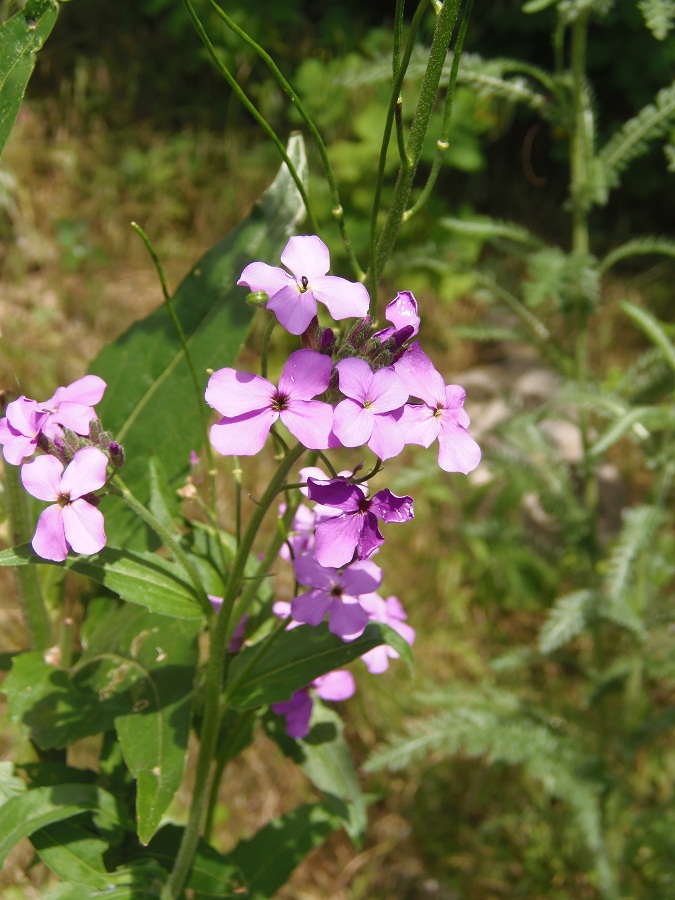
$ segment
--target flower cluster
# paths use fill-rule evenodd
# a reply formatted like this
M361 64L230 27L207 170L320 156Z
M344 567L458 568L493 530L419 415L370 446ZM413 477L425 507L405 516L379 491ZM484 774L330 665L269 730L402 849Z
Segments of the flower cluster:
M388 327L375 331L368 313L369 297L363 285L328 275L329 251L316 235L291 237L280 259L287 270L256 261L245 268L238 283L267 297L266 306L289 333L300 337L301 347L289 355L276 385L266 378L227 367L213 373L206 389L206 400L222 417L211 427L211 443L220 454L245 456L258 454L279 421L306 448L317 451L367 446L378 459L374 471L409 445L428 447L437 440L439 465L444 471L468 474L480 463L480 449L468 432L469 419L463 407L466 392L456 384L447 384L416 340L420 326L417 303L411 292L401 291L385 310ZM315 626L327 619L329 630L346 642L360 638L370 621L384 622L411 644L415 636L398 597L378 595L384 572L372 559L385 541L379 525L412 520L413 498L394 494L386 487L373 492L351 471L331 477L315 467L300 470L304 494L315 506L299 505L282 556L292 564L296 584L303 589L289 602L276 602L275 613L288 619L288 627ZM298 738L307 735L314 695L326 700L344 700L355 692L351 674L340 670L321 677L271 709L286 718L287 734ZM378 647L362 657L371 673L383 672L396 652L390 647ZM334 320L357 319L346 332L319 324L317 300L325 305Z
M0 443L6 463L22 465L21 480L29 494L51 504L40 515L32 543L33 551L44 559L63 562L70 548L77 553L92 554L102 549L106 544L103 516L97 508L98 498L95 492L106 485L108 466L119 468L124 460L123 449L102 428L93 408L102 398L107 385L99 376L88 375L64 387L59 387L49 400L40 402L21 396L7 405L5 415L0 421ZM30 462L25 461L39 451L43 452Z

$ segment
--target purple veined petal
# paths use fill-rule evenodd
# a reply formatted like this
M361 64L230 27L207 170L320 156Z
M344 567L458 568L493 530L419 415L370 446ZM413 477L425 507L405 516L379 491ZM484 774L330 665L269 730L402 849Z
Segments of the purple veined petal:
M330 609L329 620L329 631L339 637L346 642L354 640L362 635L369 621L369 616L354 597L333 597Z
M481 451L479 446L462 426L453 424L452 426L444 427L438 438L439 449L438 454L438 464L445 471L467 474L477 467L481 459Z
M388 489L383 489L373 496L370 507L373 514L382 519L385 523L404 522L414 518L413 504L413 500L409 495L399 496L394 494Z
M408 389L393 367L385 367L375 371L368 398L375 413L388 412L402 408L409 398Z
M367 512L362 521L362 526L356 550L358 561L366 560L375 553L384 542L384 538L379 529L376 515L371 512Z
M280 393L298 400L310 400L326 391L330 383L332 364L329 357L310 349L301 349L292 353L284 365L278 388Z
M107 386L106 382L97 375L86 375L67 386L58 388L50 400L40 406L52 409L63 403L72 403L88 407L96 405L102 398Z
M271 406L276 392L274 385L265 378L251 373L241 372L228 367L218 370L211 375L205 393L205 401L223 416L233 418L258 410L262 410Z
M321 566L312 553L306 553L296 559L294 563L294 572L296 580L302 585L320 589L329 593L337 581L337 568Z
M300 335L307 329L312 319L317 313L317 306L316 299L311 290L300 292L295 282L292 282L279 291L268 301L267 308L275 314L280 324L291 334Z
M328 248L317 235L300 235L291 237L281 255L281 262L293 273L298 283L304 275L311 284L313 279L325 275L330 267L330 257Z
M466 396L466 392L464 388L459 385L454 384L450 384L445 386L446 403L445 401L445 406L451 409L455 409L463 406Z
M364 497L364 490L356 485L352 484L341 478L333 479L326 483L321 483L310 477L307 481L309 499L322 505L349 513L353 513L359 510Z
M58 408L50 417L51 421L55 422L63 427L75 432L76 434L85 435L89 434L89 423L96 418L96 412L92 407L69 401L63 401L58 404Z
M352 597L359 598L363 595L369 595L377 590L382 582L383 574L382 569L370 560L359 560L348 566L341 575L341 584L345 593Z
M76 452L72 460L66 468L61 480L61 492L72 499L76 499L101 488L106 482L107 478L106 471L108 463L108 459L102 451L95 447L86 447Z
M337 363L339 389L347 397L357 401L362 404L369 398L371 385L373 380L373 371L365 360L357 358L347 358Z
M294 280L281 267L274 267L262 262L253 262L244 269L236 285L249 287L251 292L264 291L270 298L290 283L294 284Z
M66 559L68 552L68 546L66 542L63 517L61 507L55 504L46 508L41 514L38 520L35 534L31 543L36 554L42 558L54 561L62 561Z
M312 477L315 481L324 482L330 482L330 476L325 474L319 467L311 466L299 469L299 475L301 482L307 482L308 478ZM300 488L301 493L306 497L308 497L308 489L307 486Z
M373 429L374 412L363 407L358 401L348 398L339 403L334 410L333 430L343 447L356 447L367 443L371 436Z
M222 455L234 455L249 456L256 455L264 445L270 430L279 415L275 410L266 409L231 418L224 417L210 428L210 440L213 447Z
M106 539L103 514L98 509L82 499L77 499L63 507L62 512L63 522L66 540L75 553L90 555L97 553L106 545Z
M425 404L407 404L404 408L403 413L398 423L404 434L406 444L414 444L429 447L440 433L442 425L440 417L435 416L433 409Z
M339 567L351 561L360 538L363 521L362 515L346 514L326 519L319 523L316 528L314 554L321 566Z
M310 285L316 299L325 305L333 319L338 320L346 318L361 318L367 316L370 301L367 290L363 284L349 281L340 277L324 275L323 277L311 279Z
M322 622L326 615L333 601L331 595L320 589L313 589L303 594L295 597L291 602L291 613L294 620L306 625L316 626Z
M382 461L396 456L402 451L406 441L405 434L393 415L385 413L374 416L372 435L368 442L368 446Z
M393 326L397 331L407 326L413 326L414 330L412 334L416 335L419 330L420 318L418 314L418 309L417 302L411 291L402 291L386 306L385 317Z
M295 437L308 449L320 450L327 449L329 444L329 438L333 425L333 408L329 404L313 400L305 401L290 399L287 408L280 413L281 420Z
M337 702L346 700L353 696L356 690L356 686L353 675L349 671L343 670L336 670L318 677L312 683L318 696L322 699L329 702Z
M45 455L39 457L23 466L21 470L21 480L27 492L38 499L52 502L58 499L61 492L61 481L64 465L54 456Z

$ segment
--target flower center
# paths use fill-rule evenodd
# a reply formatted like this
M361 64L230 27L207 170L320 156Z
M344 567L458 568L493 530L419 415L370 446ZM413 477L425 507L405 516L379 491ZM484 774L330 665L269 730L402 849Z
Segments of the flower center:
M443 414L444 408L442 407L438 407L434 412L433 414L435 418L441 418Z
M305 293L308 289L308 279L307 277L303 275L300 280L299 288L301 293Z
M330 597L341 598L343 591L342 586L336 585L331 588Z
M287 409L289 400L288 396L277 392L274 397L272 401L272 409L277 412L281 412Z
M59 507L63 508L71 503L71 499L69 494L63 493L59 493L56 501Z

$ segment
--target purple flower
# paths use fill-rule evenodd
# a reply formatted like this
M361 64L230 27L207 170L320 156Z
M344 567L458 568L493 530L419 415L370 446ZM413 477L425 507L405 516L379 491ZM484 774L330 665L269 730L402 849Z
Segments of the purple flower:
M44 403L39 404L41 410L49 412L48 425L43 429L49 437L60 434L60 430L54 428L55 424L81 435L87 435L89 431L89 422L97 417L93 406L101 400L107 386L104 380L94 375L87 375L67 386L57 388L52 398Z
M286 722L286 732L289 737L302 738L306 737L310 730L309 726L314 700L309 690L313 689L320 698L329 702L343 701L351 697L355 692L356 688L353 676L347 670L335 670L317 678L308 686L294 692L289 701L271 704L271 709L276 714L285 716Z
M429 447L434 440L438 439L438 462L442 470L467 474L479 464L481 457L480 449L467 430L470 420L463 407L466 392L460 385L445 385L443 377L436 371L430 359L415 342L396 363L394 368L405 384L411 396L420 398L424 403L407 405L399 422L405 434L406 442Z
M369 297L366 289L362 284L348 281L339 277L326 275L330 266L329 248L316 236L306 235L291 237L281 255L281 261L292 274L278 267L273 267L261 262L254 262L245 267L237 284L248 286L251 291L264 291L270 296L266 307L274 312L282 326L292 334L301 335L308 327L312 319L317 313L317 300L325 304L333 319L366 316L369 305Z
M357 358L348 358L337 363L340 390L347 397L335 407L333 429L335 434L345 447L356 447L365 443L382 460L398 455L405 445L405 436L397 421L409 396L406 386L391 367L381 368L374 372L365 360Z
M341 479L334 479L327 483L319 483L310 477L308 485L310 499L339 511L337 515L322 520L316 527L314 554L320 566L339 567L350 562L356 549L358 560L366 560L385 542L378 528L378 519L388 522L404 522L413 518L413 500L410 496L398 497L387 489L378 492L372 498L368 498L360 487Z
M22 467L21 476L24 487L31 495L41 500L54 502L40 514L32 544L35 553L45 559L61 561L66 559L69 546L77 553L95 554L105 546L106 540L103 515L85 496L105 485L108 460L102 451L93 447L87 447L76 452L71 463L64 469L63 464L53 456L41 456Z
M302 349L292 353L284 366L278 388L263 377L226 368L212 374L206 389L205 400L224 417L210 429L211 444L223 455L254 455L262 449L272 425L279 418L302 444L311 449L327 449L332 428L333 410L331 405L311 399L327 390L330 379L332 366L330 358L310 349Z
M49 416L48 412L41 411L37 402L22 396L6 406L6 416L0 420L0 443L3 447L3 454L6 461L11 464L18 465L27 457L32 455L36 448L40 436Z
M337 568L321 566L310 553L297 558L294 564L295 577L300 584L310 587L310 591L296 597L291 602L291 611L294 621L316 626L329 614L329 630L346 641L354 640L362 634L369 620L369 616L358 600L361 594L369 594L378 589L382 579L382 570L372 562L367 560L354 563L340 572Z
M408 644L413 645L415 638L415 630L406 623L407 616L398 598L393 595L384 600L377 592L360 597L360 602L363 608L368 612L371 619L386 624L398 632ZM380 674L388 669L389 659L398 658L399 654L396 650L388 645L380 645L365 653L361 657L371 674Z
M393 324L389 327L378 332L374 336L382 342L392 337L398 337L401 343L417 334L419 330L420 319L416 300L412 293L408 291L398 292L395 299L387 305L385 313L386 320Z

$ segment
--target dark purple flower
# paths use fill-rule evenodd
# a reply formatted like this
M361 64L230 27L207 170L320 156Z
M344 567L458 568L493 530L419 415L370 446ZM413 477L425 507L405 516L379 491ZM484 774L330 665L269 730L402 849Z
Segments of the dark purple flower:
M320 698L329 702L343 701L351 697L355 692L356 688L353 676L347 670L335 670L317 678L309 685L294 692L289 701L274 703L270 707L275 714L284 716L286 720L286 732L289 737L302 738L306 737L310 729L310 722L314 700L311 692L312 688Z
M309 477L308 490L310 499L338 511L336 515L325 519L317 524L314 550L316 558L322 566L339 567L351 561L356 550L358 560L368 559L385 541L378 528L378 518L387 523L408 521L413 518L413 499L408 496L398 497L386 488L369 499L361 487L339 478L323 484Z

